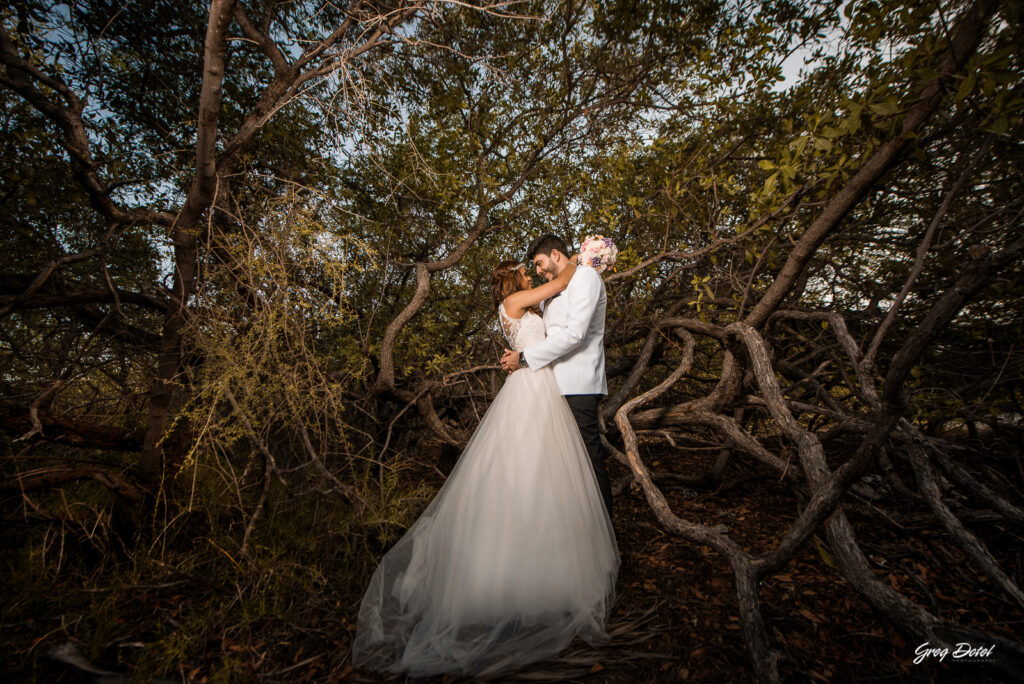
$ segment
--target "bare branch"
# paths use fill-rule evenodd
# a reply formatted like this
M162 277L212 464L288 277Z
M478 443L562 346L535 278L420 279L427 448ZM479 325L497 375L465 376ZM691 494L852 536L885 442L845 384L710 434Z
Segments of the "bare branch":
M919 487L930 507L947 531L970 556L995 585L1001 589L1019 605L1024 607L1024 594L1018 586L999 566L998 562L984 544L962 524L945 503L925 451L918 444L911 444L908 450L910 459L917 477Z
M234 7L234 18L246 37L256 43L270 60L276 73L280 73L288 69L287 59L277 44L265 34L260 32L258 28L252 23L243 6L239 4Z
M684 329L678 329L686 342L681 363L661 384L625 403L615 415L615 421L623 437L626 456L634 477L645 493L648 503L660 522L673 532L695 543L710 545L728 558L734 573L742 631L758 678L764 682L781 682L777 668L778 656L769 649L766 630L760 611L756 577L749 554L724 534L724 529L716 529L682 519L675 514L640 458L636 435L629 420L629 414L635 408L663 393L688 371L692 363L695 344L693 336Z
M124 210L110 198L110 188L103 183L97 172L97 166L92 157L91 148L82 118L84 104L61 79L47 75L19 55L6 31L0 31L0 62L6 66L6 77L0 77L0 84L19 94L37 110L53 122L62 131L61 144L73 160L75 173L79 181L88 194L92 206L103 216L115 224L124 226L154 224L168 226L173 223L174 217L167 213L140 209ZM54 102L36 87L36 82L40 83L62 95L66 104Z
M925 257L937 228L947 213L954 198L967 182L979 162L990 150L994 138L990 135L972 157L959 177L945 194L944 198L932 218L917 251L911 272L876 332L861 362L865 372L869 372L873 365L879 348L889 328L894 322L903 301L922 270Z

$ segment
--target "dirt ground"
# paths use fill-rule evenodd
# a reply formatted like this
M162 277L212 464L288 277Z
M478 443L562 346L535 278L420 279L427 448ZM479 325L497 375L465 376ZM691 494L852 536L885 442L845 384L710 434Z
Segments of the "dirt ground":
M595 650L578 640L559 658L501 677L497 681L671 682L675 681L747 683L755 681L741 633L731 572L726 561L709 547L696 547L661 530L640 490L629 486L615 499L614 522L621 558L616 604L607 624L612 644ZM760 591L764 616L775 648L785 654L779 668L784 681L857 682L1001 682L974 663L949 659L914 664L916 644L907 644L896 631L881 621L840 575L822 537L815 537L784 570L765 580ZM858 541L876 564L876 572L892 586L957 622L1018 638L1023 623L1021 611L996 598L986 580L967 566L967 558L939 529L917 530L902 538L873 520L849 514L857 530L873 534ZM750 551L766 551L797 514L802 504L783 485L766 485L764 479L741 481L743 473L729 466L719 491L701 491L669 484L662 487L676 514L706 524L726 524L731 537ZM668 449L664 443L645 446L644 460L656 470L678 473L699 473L710 466L715 455ZM390 681L343 666L340 671L320 673L338 681ZM625 467L609 458L609 470L614 482L628 473ZM1022 547L992 544L1011 561ZM459 679L447 676L429 681L452 682Z
M628 485L615 499L614 522L621 558L615 606L607 624L612 643L595 649L577 639L560 657L502 676L495 681L671 682L675 681L747 683L754 679L740 631L732 575L725 561L709 547L696 547L661 530L640 491ZM785 682L996 682L978 664L961 660L913 662L918 644L909 644L881 620L841 577L821 536L807 544L789 566L763 582L760 598L773 647L784 655L779 668ZM352 670L349 652L360 594L325 595L301 622L265 620L258 629L230 634L211 632L199 662L182 663L173 679L204 683L223 681L286 682L364 682L401 681L405 678ZM923 605L959 622L1019 639L1024 621L1020 610L997 597L986 579L972 569L962 552L933 525L896 534L896 529L850 511L849 515L879 576ZM800 503L788 489L765 478L742 478L752 472L741 464L728 466L718 490L662 485L676 514L697 522L727 525L731 537L750 551L766 551L799 510ZM177 615L189 601L187 585L149 588L135 594L132 606L126 606L123 633L135 641L108 646L100 662L121 672L131 672L131 660L123 650L142 647L146 637L130 624L156 614ZM711 463L713 453L669 448L663 442L644 445L642 457L655 471L701 474ZM38 656L33 667L14 668L8 681L111 682L132 680L88 673L70 664ZM1021 538L992 523L988 528L975 526L999 555L1004 568L1020 568ZM16 625L8 636L27 643L42 636ZM620 463L608 460L613 482L628 474ZM433 683L461 681L453 676L420 680ZM415 475L442 481L437 470ZM44 637L37 650L48 648Z

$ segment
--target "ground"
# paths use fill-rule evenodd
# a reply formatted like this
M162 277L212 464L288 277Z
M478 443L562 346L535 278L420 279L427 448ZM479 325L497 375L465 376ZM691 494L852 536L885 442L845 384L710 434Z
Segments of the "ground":
M697 547L663 532L638 489L627 486L615 499L614 522L621 558L615 607L608 622L611 644L593 649L578 640L560 657L502 677L498 681L692 682L753 682L753 674L740 632L731 572L723 559L709 547ZM779 668L785 681L858 682L992 681L977 664L961 661L913 663L916 644L909 644L874 614L837 572L827 546L819 536L806 545L790 565L762 583L761 600L773 647L785 654ZM198 654L163 676L193 681L372 682L403 680L352 670L348 655L360 592L341 592L328 582L300 619L255 621L244 629L219 627L210 621ZM944 616L1014 638L1022 623L1020 610L996 598L986 580L971 570L962 553L933 527L898 536L889 528L851 512L850 516L880 577L928 607L937 606ZM676 513L693 521L727 525L731 537L751 551L765 550L797 513L800 504L786 486L752 478L714 491L665 484L664 490ZM132 671L132 653L145 648L153 616L175 624L189 614L193 593L201 591L202 577L194 576L177 581L111 592L122 616L106 630L105 643L93 647L92 666L116 672ZM7 679L61 682L108 681L42 655L71 635L83 639L73 628L74 615L61 615L60 622L5 624L6 644L22 660ZM644 445L644 459L659 471L696 474L709 466L713 454L675 449L657 443ZM1014 543L999 546L1004 567L1012 567L1020 538L1010 535ZM620 463L609 462L613 481L628 473ZM726 484L743 473L742 468L729 466ZM426 470L413 476L440 479L440 474ZM424 682L456 682L456 677L435 677ZM986 531L998 541L999 528ZM44 624L58 629L42 634Z

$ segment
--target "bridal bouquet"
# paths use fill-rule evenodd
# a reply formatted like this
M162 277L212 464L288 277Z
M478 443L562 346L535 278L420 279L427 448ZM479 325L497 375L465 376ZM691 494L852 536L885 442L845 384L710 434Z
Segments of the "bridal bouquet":
M614 266L618 250L611 238L607 238L600 235L590 235L584 239L580 249L579 264L585 264L592 267L600 273L609 268Z

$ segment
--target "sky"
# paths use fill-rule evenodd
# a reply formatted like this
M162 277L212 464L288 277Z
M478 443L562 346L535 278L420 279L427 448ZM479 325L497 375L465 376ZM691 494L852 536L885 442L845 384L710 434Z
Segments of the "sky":
M810 70L814 69L814 64L805 65L804 61L810 58L814 48L823 45L827 45L831 54L838 54L842 48L842 38L849 26L850 21L846 15L846 7L850 2L845 2L838 8L840 24L839 28L828 33L822 42L811 47L802 47L795 50L782 64L782 72L784 79L776 84L776 90L783 91L797 84L800 80L801 70L805 69Z

